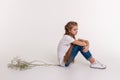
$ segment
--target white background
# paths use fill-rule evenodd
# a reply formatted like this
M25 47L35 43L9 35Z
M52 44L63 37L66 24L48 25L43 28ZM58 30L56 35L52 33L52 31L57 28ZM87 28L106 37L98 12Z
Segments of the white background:
M61 80L66 80L65 76L62 75L66 73L66 71L59 69L55 67L55 69L59 71L64 71L62 72L57 72L53 70L53 75L52 74L50 75L54 77L50 77L49 72L53 68L47 68L47 72L45 68L40 69L40 70L36 77L35 74L31 74L39 70L39 66L37 69L30 72L26 74L26 72L17 72L17 77L13 77L16 73L13 72L8 69L7 70L7 65L13 57L18 56L19 56L29 61L34 60L43 60L54 63L58 64L57 57L57 46L59 41L62 37L64 33L64 25L69 21L74 21L78 22L79 26L79 32L77 36L81 38L86 39L90 41L90 50L95 57L99 60L99 59L109 67L105 70L101 72L101 70L95 78L94 75L98 72L94 70L92 75L90 75L91 69L87 68L89 70L84 70L90 65L81 65L87 63L88 64L83 58L82 56L78 56L75 64L77 68L77 70L73 68L72 70L76 70L76 74L84 75L85 76L81 78L80 79L78 75L76 78L74 74L72 78L69 79L73 80L77 79L86 80L88 79L84 77L87 75L91 76L89 79L93 80L93 79L97 80L101 78L104 80L110 79L114 78L119 79L118 72L120 72L120 64L119 60L120 56L120 51L119 47L120 43L120 35L119 37L120 31L119 32L120 22L120 9L119 11L120 5L119 6L120 2L119 0L0 0L0 75L4 75L0 77L0 79L7 80L11 79L12 80L21 80L21 79L25 80L29 79L34 80L32 79L36 78L36 80L43 80L41 79L47 80L49 79L56 80L61 78ZM38 77L41 72L42 78ZM70 77L70 72L69 70L69 74L66 75ZM46 71L45 75L42 73ZM31 77L24 77L28 75ZM80 58L82 62L80 64ZM84 66L80 68L78 66ZM111 76L114 75L115 73L115 76ZM54 76L55 74L57 77ZM26 75L21 75L24 74ZM44 77L47 76L49 77Z

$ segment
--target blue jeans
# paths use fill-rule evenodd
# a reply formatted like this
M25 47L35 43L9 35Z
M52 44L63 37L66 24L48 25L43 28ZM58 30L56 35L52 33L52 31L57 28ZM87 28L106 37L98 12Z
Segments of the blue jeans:
M85 58L85 59L89 60L92 56L89 50L88 51L84 53L83 50L83 46L74 45L73 50L72 48L72 52L69 59L68 60L65 64L66 67L69 66L69 65L74 59L78 52L80 51L81 53Z

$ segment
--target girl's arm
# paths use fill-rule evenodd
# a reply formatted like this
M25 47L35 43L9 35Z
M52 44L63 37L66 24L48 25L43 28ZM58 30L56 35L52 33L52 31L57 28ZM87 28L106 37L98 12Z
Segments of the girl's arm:
M71 43L79 46L87 46L87 43L79 40L76 40Z
M89 46L89 41L87 40L82 39L78 39L78 40L86 43L87 45L85 46Z
M77 39L80 41L82 41L86 43L88 45L84 46L83 52L87 52L89 49L89 41L87 40L81 39Z

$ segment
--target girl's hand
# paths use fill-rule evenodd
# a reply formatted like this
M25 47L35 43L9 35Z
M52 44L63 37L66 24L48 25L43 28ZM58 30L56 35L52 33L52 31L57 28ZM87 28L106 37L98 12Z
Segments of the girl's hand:
M83 50L84 53L88 51L89 50L89 46L85 46L84 45Z
M83 52L87 52L89 49L89 41L87 40L81 39L79 38L78 40L86 43L87 45L83 47Z

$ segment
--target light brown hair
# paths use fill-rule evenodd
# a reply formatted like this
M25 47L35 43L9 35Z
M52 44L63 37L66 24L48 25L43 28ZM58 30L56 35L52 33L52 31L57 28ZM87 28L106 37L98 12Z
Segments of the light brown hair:
M65 35L70 35L69 29L70 31L73 27L74 26L78 26L77 22L71 21L69 22L65 25ZM70 57L72 50L72 49L74 45L72 43L66 54L64 57L64 63L68 63L67 62ZM74 38L75 40L75 36L71 36ZM74 59L72 62L74 63Z
M69 21L65 26L65 35L70 35L70 32L69 32L73 27L74 26L78 26L77 22L73 21ZM75 38L74 35L73 38Z

